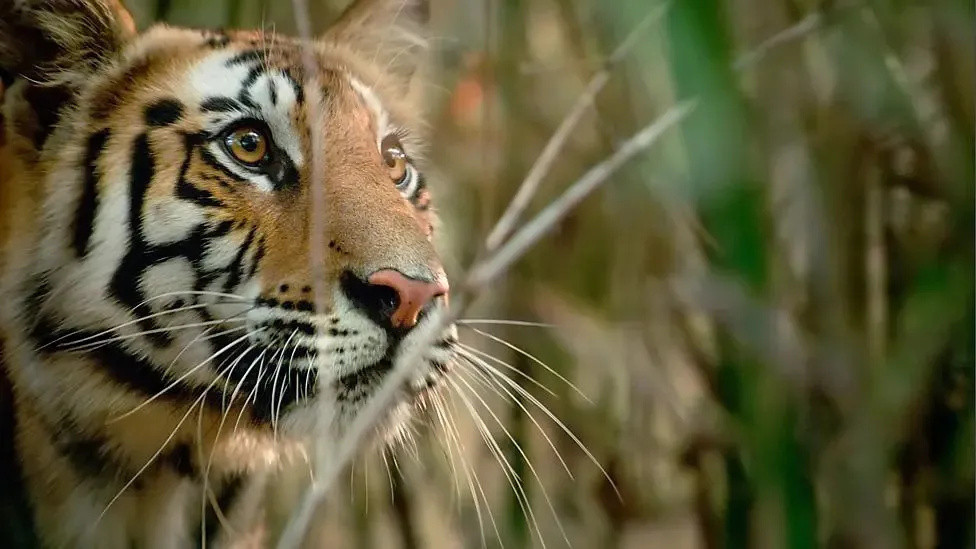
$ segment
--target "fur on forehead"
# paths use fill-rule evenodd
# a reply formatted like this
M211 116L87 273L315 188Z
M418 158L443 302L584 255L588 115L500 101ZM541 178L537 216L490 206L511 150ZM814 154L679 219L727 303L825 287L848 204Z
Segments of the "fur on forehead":
M256 63L269 68L269 73L279 68L306 84L308 69L305 65L303 48L310 48L319 74L318 83L325 87L336 84L336 79L326 75L337 74L343 85L355 90L374 117L378 115L370 103L376 98L394 128L404 131L401 138L414 158L423 155L421 138L425 129L420 71L415 71L407 81L402 74L391 70L387 60L370 52L360 51L355 42L345 42L329 34L306 45L294 38L278 35L270 31L231 31L226 34L229 43L219 48L209 48L205 45L211 41L213 33L158 25L145 32L125 49L123 66L144 63L154 65L146 71L155 74L158 85L148 82L147 88L163 87L181 72L189 75L187 84L197 90L188 89L191 97L201 98L206 92L229 94ZM252 63L229 66L220 66L235 55L251 51L261 52L261 56Z

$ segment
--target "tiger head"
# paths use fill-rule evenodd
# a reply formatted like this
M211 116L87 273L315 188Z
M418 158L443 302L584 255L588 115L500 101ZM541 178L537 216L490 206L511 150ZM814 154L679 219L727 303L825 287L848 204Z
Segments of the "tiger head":
M93 387L104 390L114 414L157 405L181 412L196 403L221 422L234 411L248 429L307 435L312 423L329 413L340 430L373 395L401 355L408 350L422 362L401 389L400 409L407 409L444 376L452 359L453 326L430 335L421 331L447 304L449 284L432 240L435 224L421 156L423 145L415 81L420 43L414 28L424 11L408 0L357 1L324 36L305 41L263 32L214 32L158 26L138 35L125 12L113 1L30 0L13 3L0 26L0 64L8 75L5 109L7 147L17 172L0 186L39 186L36 231L8 229L9 255L31 249L19 272L14 317L27 326L42 380L60 376L58 388ZM81 371L57 372L58 362L82 360Z

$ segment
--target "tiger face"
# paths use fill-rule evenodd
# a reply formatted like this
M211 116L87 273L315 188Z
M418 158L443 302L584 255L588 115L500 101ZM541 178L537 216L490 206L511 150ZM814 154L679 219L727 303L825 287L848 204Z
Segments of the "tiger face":
M119 66L80 96L85 145L80 156L68 155L57 170L74 171L81 159L85 175L74 219L51 232L52 240L70 232L72 258L59 268L68 302L88 301L86 332L142 318L116 334L146 334L124 344L162 357L169 376L188 386L243 400L253 421L287 425L294 412L334 405L344 418L363 403L390 369L399 351L412 345L418 326L447 301L448 281L431 242L433 227L429 192L416 157L419 147L416 122L368 73L358 72L345 58L324 48L314 49L314 66L303 62L303 46L297 42L245 33L214 36L163 28L167 43L155 47L153 33L130 46L141 56ZM450 360L451 329L436 339L409 391L416 393L435 383ZM179 59L158 68L143 65L153 59Z
M248 466L253 455L272 453L279 436L307 440L323 417L332 418L329 428L339 432L372 397L400 355L408 351L422 362L401 390L398 412L408 409L443 377L451 365L456 329L435 327L432 313L447 306L449 284L432 242L435 223L422 160L422 127L412 95L416 38L406 23L414 20L413 1L385 0L357 2L324 37L307 42L262 32L211 32L159 26L137 35L127 15L111 0L29 0L0 6L0 75L5 75L3 168L0 243L3 302L0 326L7 364L27 427L50 436L22 439L20 452L54 456L32 472L48 482L51 475L115 486L170 473L198 480L214 460L214 475ZM47 505L38 502L39 514L74 503L64 495ZM422 327L438 328L432 339Z

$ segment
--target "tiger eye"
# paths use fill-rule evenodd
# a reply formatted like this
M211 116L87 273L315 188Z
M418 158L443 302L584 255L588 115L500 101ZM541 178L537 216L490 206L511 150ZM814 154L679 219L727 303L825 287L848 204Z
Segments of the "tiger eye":
M262 131L254 127L248 126L244 126L236 129L227 135L226 140L226 145L231 154L239 161L247 165L254 165L258 164L265 159L268 152L268 140Z
M397 183L403 180L407 171L407 158L402 145L398 137L392 134L385 137L381 143L381 149L384 161L387 166L389 175L392 180Z

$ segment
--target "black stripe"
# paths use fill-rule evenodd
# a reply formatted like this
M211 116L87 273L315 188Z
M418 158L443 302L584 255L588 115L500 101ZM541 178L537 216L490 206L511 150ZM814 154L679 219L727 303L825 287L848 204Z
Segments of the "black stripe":
M270 100L272 104L276 106L278 101L278 97L277 86L273 77L268 79L269 94Z
M265 49L256 49L242 52L229 59L225 64L228 68L236 65L257 63L261 63L265 61L269 51Z
M242 90L250 91L249 89L256 81L259 77L266 73L266 68L262 65L258 65L251 68L248 73L244 80L242 81L241 86Z
M134 139L131 157L130 182L129 225L132 235L142 242L143 238L142 223L142 209L146 192L150 184L155 171L155 161L151 151L147 133L142 133Z
M300 395L296 387L304 390L304 382L308 372L302 369L290 368L287 362L291 355L283 357L279 367L278 357L273 361L269 360L264 369L263 375L259 374L256 379L258 386L254 393L252 404L252 418L260 424L270 424L272 417L278 417L279 411L283 414L301 399L306 399L313 395L317 392L317 375L316 370L312 369L309 378L309 394ZM255 383L244 383L253 389Z
M2 340L0 342L0 546L30 549L40 548L33 512L31 499L28 494L22 468L23 464L14 445L17 427L17 417L14 402L12 385L5 372Z
M24 98L35 114L36 126L33 136L33 144L37 150L42 149L52 131L60 119L62 108L74 98L73 91L66 86L28 86L23 93Z
M283 74L289 81L293 89L297 103L304 103L304 91L298 80L293 76L289 70L284 70ZM322 97L328 97L330 89L326 88L323 93ZM328 76L333 75L333 71L325 71Z
M221 49L225 47L229 44L230 40L229 36L222 31L217 30L208 36L207 35L205 44L212 49Z
M133 313L138 317L148 316L151 312L144 302L145 298L139 287L140 278L147 264L146 260L149 250L145 242L142 226L142 209L146 193L155 172L155 162L152 155L147 134L141 133L133 142L130 166L129 213L129 247L114 275L109 287L110 292L123 303L134 309ZM172 339L167 333L158 331L158 324L151 319L142 319L138 325L144 330L153 332L145 336L154 346L163 347L172 344Z
M264 168L269 177L273 180L276 189L296 188L299 184L299 174L297 169L286 152L276 147L272 162Z
M253 100L247 90L240 92L237 99L241 103L250 109L259 110L260 108Z
M84 432L71 417L60 417L55 425L44 421L44 428L49 431L51 441L57 451L70 462L72 467L85 478L113 477L118 478L132 478L132 472L128 471L124 461L116 456L112 451L112 447L108 439L102 435ZM133 489L139 489L139 485L134 485Z
M224 292L231 292L240 282L243 266L243 261L246 254L253 242L257 228L252 228L248 233L245 239L235 255L235 256L229 267L230 272L224 286Z
M202 189L194 186L181 177L177 182L176 191L176 196L181 199L190 201L202 207L211 207L220 208L225 205L206 189Z
M83 353L95 360L100 370L116 383L140 394L148 398L155 395L164 400L181 403L192 402L200 397L200 389L191 386L182 381L178 382L169 379L148 360L128 351L117 341ZM31 332L30 337L39 353L47 355L66 351L71 342L89 338L95 339L97 332L66 330L59 330L49 319L41 317ZM206 395L204 402L214 410L221 411L221 389L215 385ZM159 394L172 384L165 393ZM77 355L78 351L67 351Z
M183 105L175 99L169 98L157 101L147 107L144 114L147 125L154 127L159 127L171 125L180 119L183 113L184 109Z
M260 263L264 256L266 252L266 240L263 236L258 243L258 247L256 251L250 268L248 272L248 279L253 278L258 268Z
M205 149L201 149L200 154L204 162L213 168L218 170L222 173L236 182L243 183L247 181L247 180L241 177L229 169L223 164L209 151Z
M236 222L232 220L224 220L206 232L206 238L217 238L225 236L229 233L234 226Z
M201 109L205 112L216 112L220 113L233 112L238 112L244 110L244 109L235 99L227 97L211 97L204 100L201 104Z
M177 445L170 451L160 458L160 464L169 465L178 475L189 478L193 478L197 476L198 470L192 456L190 445L184 442Z
M44 273L36 276L26 281L23 286L24 294L27 296L21 308L26 326L33 326L41 312L47 298L51 292L50 286L46 279L48 274Z
M156 55L139 56L125 69L123 73L100 83L89 97L88 110L90 117L95 120L103 120L118 112L119 108L132 93L136 89L142 86L145 78L159 60Z
M142 229L142 209L146 193L155 172L155 162L152 155L147 134L143 133L134 138L130 163L129 218L128 222L130 236L128 249L113 277L109 287L110 292L123 303L134 309L133 313L138 317L148 316L151 312L139 287L140 278L147 264L145 256L149 252ZM167 333L158 331L158 324L151 319L139 320L139 326L144 330L153 332L145 336L154 346L163 347L172 344L172 339Z
M82 193L76 209L74 225L74 232L73 245L76 257L82 257L87 253L98 204L97 184L99 180L96 163L107 143L110 133L108 129L103 129L90 136L88 140L84 160L84 177Z

